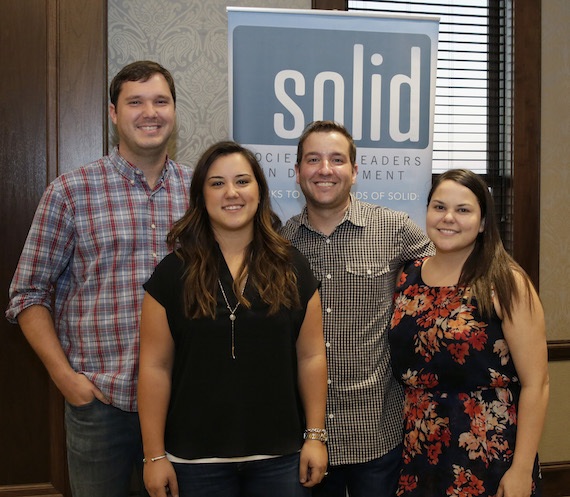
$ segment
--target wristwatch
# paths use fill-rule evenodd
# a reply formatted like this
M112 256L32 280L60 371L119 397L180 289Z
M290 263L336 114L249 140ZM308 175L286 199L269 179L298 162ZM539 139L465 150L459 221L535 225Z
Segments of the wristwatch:
M305 430L303 437L306 441L308 439L313 440L317 440L325 444L328 440L328 434L326 429L312 428Z

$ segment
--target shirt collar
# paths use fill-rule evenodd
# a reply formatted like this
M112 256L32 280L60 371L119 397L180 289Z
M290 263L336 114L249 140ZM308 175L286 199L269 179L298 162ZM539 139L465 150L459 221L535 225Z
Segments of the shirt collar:
M350 203L344 218L342 222L347 221L353 224L353 225L362 227L366 226L366 220L363 211L361 202L356 200L356 199L352 193L350 195Z
M349 205L343 218L339 223L337 227L346 222L348 222L356 226L364 227L366 224L365 217L362 212L361 203L355 199L354 195L350 192ZM305 205L299 217L299 226L302 225L311 230L316 231L312 226L309 220L307 206Z
M126 160L119 152L119 146L117 143L109 154L110 158L117 171L131 183L134 185L137 176L144 176L143 171ZM161 176L156 185L155 189L163 184L163 182L167 179L170 172L170 160L167 155L165 160L165 164L163 168Z

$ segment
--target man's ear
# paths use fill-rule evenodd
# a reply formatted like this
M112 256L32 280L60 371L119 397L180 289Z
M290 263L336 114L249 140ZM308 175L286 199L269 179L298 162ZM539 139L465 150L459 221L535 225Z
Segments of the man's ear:
M109 114L111 118L111 119L116 126L117 122L117 114L115 105L111 103L109 106Z
M354 164L352 174L352 182L353 186L355 184L358 171L358 165L356 164Z

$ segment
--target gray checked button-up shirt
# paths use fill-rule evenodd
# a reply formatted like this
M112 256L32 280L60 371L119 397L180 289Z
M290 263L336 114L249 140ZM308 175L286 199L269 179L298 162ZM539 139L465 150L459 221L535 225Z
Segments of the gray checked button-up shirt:
M431 254L433 250L425 234L405 213L358 201L351 195L350 205L342 221L328 237L310 226L306 206L301 214L289 219L281 233L308 258L316 278L321 281L321 296L328 369L327 426L329 433L329 461L331 465L364 463L382 456L402 442L402 415L403 391L392 375L387 331L392 316L393 296L398 271L405 262Z

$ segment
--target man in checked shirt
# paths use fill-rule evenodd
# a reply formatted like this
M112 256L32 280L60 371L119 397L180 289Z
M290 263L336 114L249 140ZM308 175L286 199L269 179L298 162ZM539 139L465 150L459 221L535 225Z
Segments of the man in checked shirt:
M117 74L110 86L110 116L117 129L120 142L108 156L59 177L48 186L40 201L10 288L10 301L6 314L8 319L19 324L25 336L46 367L52 379L65 398L65 420L70 481L74 497L127 497L133 468L142 466L143 457L136 398L139 316L144 290L142 286L167 252L165 238L173 222L183 215L187 207L191 170L168 159L165 148L175 126L175 87L171 74L156 62L140 61L128 65ZM54 296L53 315L51 305L53 292Z
M357 176L356 149L352 137L344 127L329 121L318 121L309 125L299 140L296 170L296 176L306 199L306 205L301 214L289 219L281 233L309 259L314 274L321 282L321 296L328 369L327 422L329 453L329 474L313 491L314 496L345 497L347 489L350 497L393 496L397 485L402 449L402 417L403 391L392 376L387 332L392 314L392 302L398 270L405 262L432 253L430 242L419 227L404 213L359 201L349 192Z

